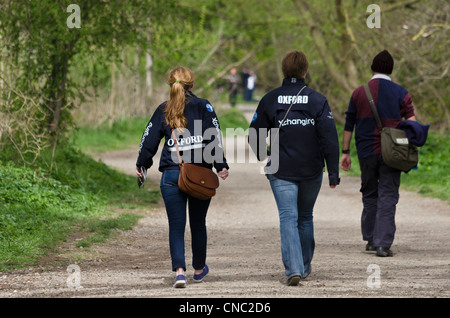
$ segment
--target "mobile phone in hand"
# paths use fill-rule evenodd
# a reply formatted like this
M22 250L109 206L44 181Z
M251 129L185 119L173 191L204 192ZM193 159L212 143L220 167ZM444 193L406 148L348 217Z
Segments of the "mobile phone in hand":
M144 185L144 181L145 183L147 169L144 167L140 167L140 172L141 170L142 177L138 177L138 184L139 188L142 188Z

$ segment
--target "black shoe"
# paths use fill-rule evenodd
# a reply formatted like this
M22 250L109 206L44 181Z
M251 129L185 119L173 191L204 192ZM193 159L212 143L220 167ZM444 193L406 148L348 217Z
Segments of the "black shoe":
M300 280L300 276L299 275L295 275L291 277L288 280L287 285L290 286L297 286L299 284Z
M378 247L376 249L376 255L380 257L391 257L393 256L393 252L388 248Z
M376 251L376 249L372 242L370 240L366 245L365 250L368 251Z

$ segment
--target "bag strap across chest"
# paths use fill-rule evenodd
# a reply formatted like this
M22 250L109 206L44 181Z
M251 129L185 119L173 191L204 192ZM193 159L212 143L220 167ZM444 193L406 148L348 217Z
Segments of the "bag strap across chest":
M382 124L379 116L377 110L375 103L369 88L368 84L367 82L364 86L364 89L367 97L369 101L370 106L377 124L377 126L380 132L381 132L382 128Z

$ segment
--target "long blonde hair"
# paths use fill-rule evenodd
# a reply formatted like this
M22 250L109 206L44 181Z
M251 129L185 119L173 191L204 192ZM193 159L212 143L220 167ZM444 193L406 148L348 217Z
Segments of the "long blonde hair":
M182 66L178 66L171 70L168 76L167 81L171 88L170 95L170 99L167 101L165 109L165 116L166 122L170 128L174 129L183 128L187 127L187 119L184 114L186 99L185 92L192 88L194 81L194 76L193 72L189 69Z

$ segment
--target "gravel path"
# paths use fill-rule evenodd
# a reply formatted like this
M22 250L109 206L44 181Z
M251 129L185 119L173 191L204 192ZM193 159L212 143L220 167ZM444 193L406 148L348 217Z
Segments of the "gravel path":
M222 182L217 194L213 199L207 216L208 236L208 262L210 273L203 283L197 284L192 281L193 269L188 267L188 284L186 289L173 289L174 274L170 270L167 220L163 206L147 211L134 230L121 233L119 237L83 252L83 261L73 261L75 270L68 271L67 263L57 261L36 267L0 274L0 297L214 297L221 298L270 297L281 298L306 297L450 297L450 247L448 243L450 227L450 205L440 200L422 197L414 193L401 191L396 217L397 231L393 247L394 257L381 258L365 251L359 228L362 205L359 190L359 178L342 176L341 184L334 190L329 188L326 174L314 213L316 248L311 275L297 287L286 287L281 259L277 209L267 179L259 173L261 164L255 163L230 163L230 177ZM104 154L100 157L104 162L127 173L133 174L136 155L135 149ZM74 258L78 252L69 240L61 249L60 261L69 255ZM154 166L149 172L149 178L158 189L160 174ZM189 230L187 226L186 237L186 258L188 266L191 260Z

